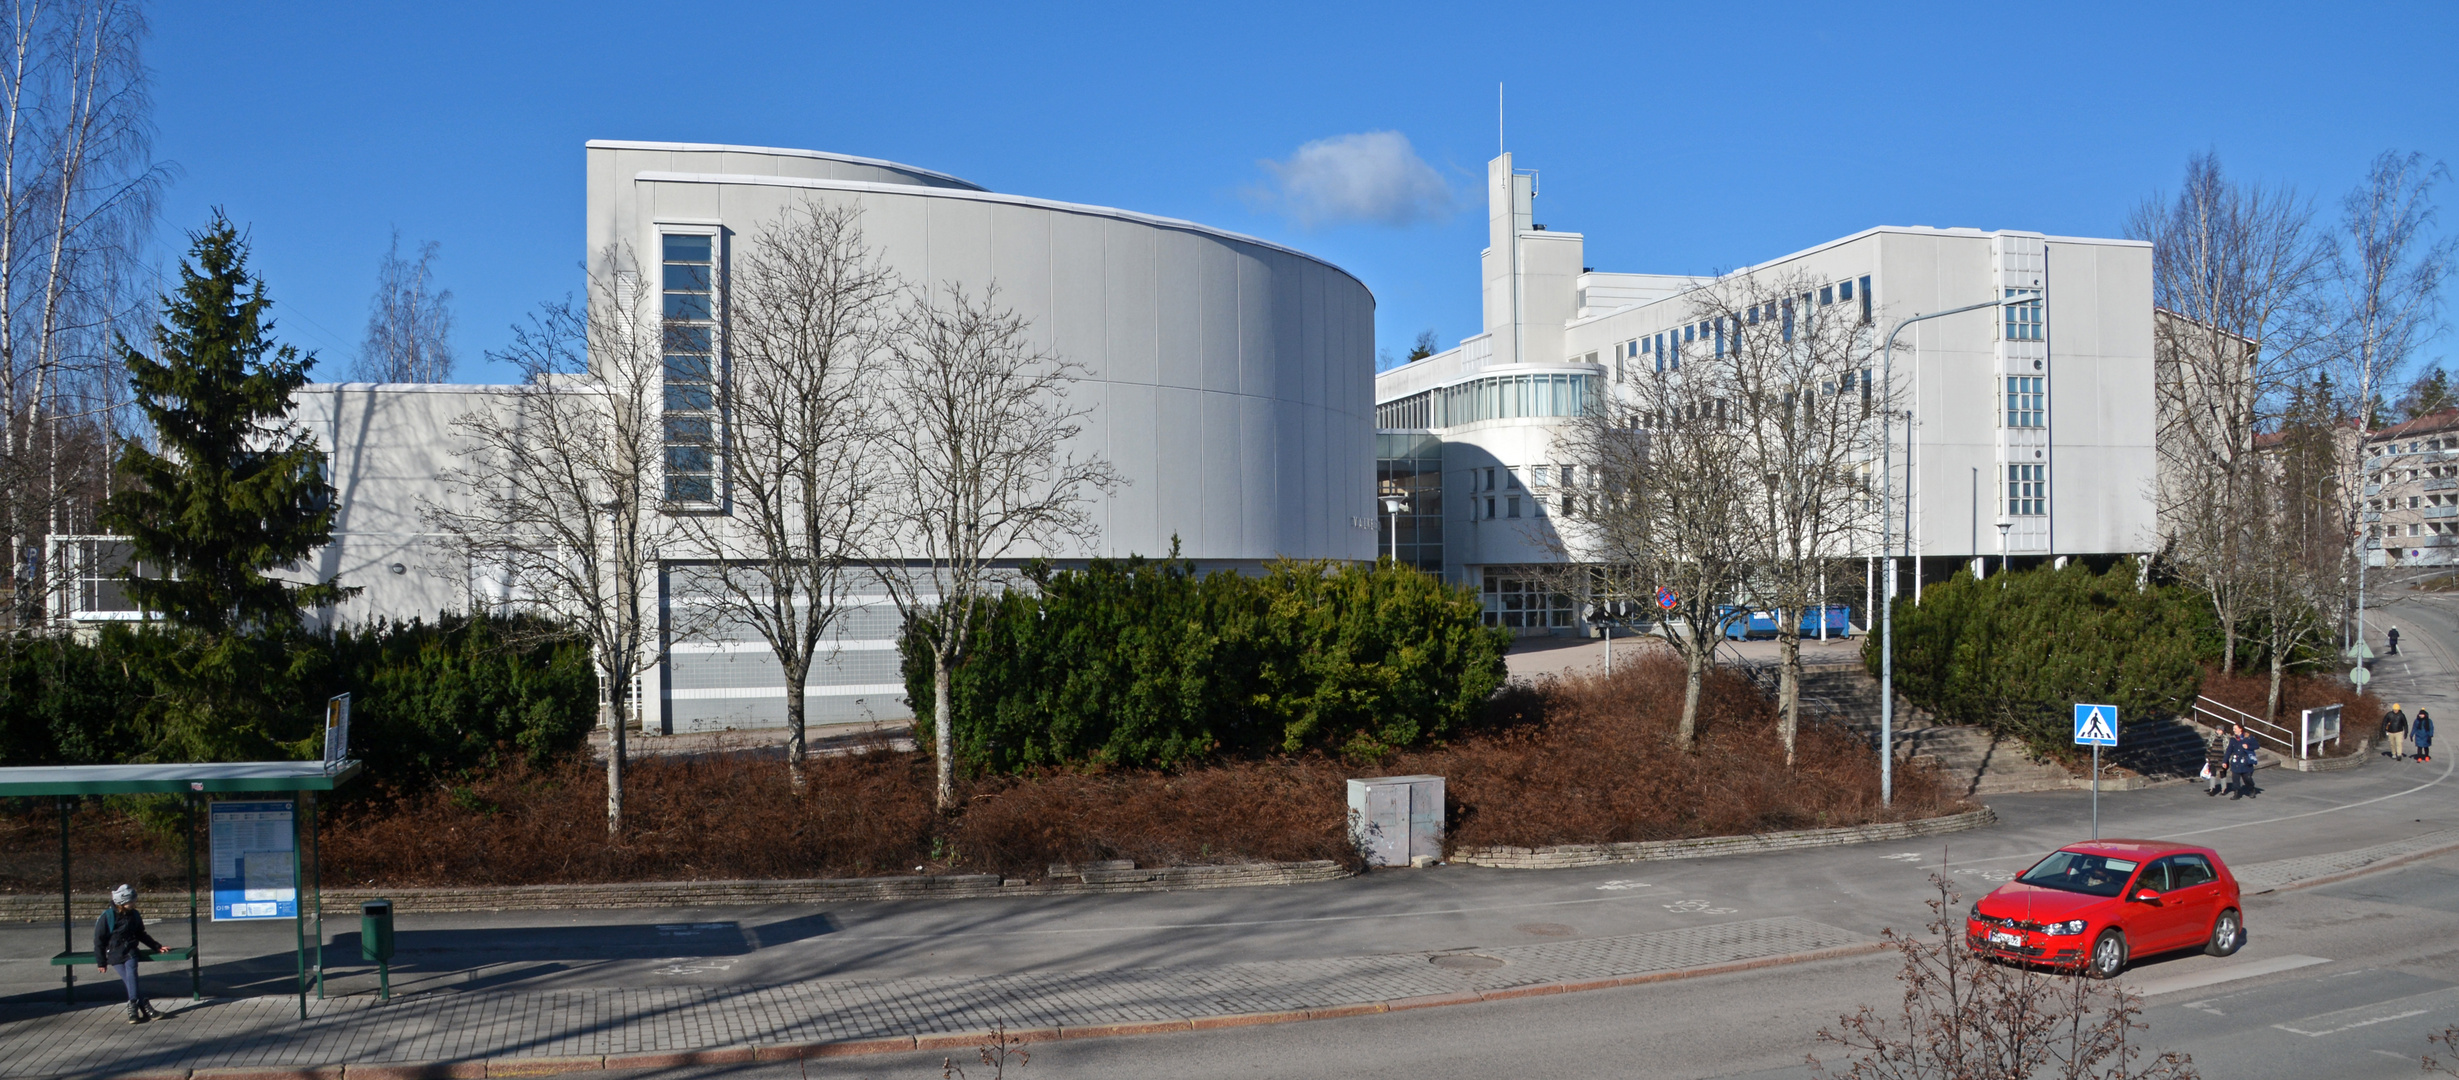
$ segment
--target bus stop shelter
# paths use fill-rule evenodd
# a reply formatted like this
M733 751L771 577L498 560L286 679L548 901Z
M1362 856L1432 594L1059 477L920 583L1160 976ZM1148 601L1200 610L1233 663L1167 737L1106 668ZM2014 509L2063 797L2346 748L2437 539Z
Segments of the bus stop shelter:
M85 796L117 794L175 794L184 797L187 815L186 868L189 896L189 944L146 959L185 960L190 966L192 996L202 997L196 815L201 803L216 794L294 795L292 874L300 1013L304 1019L310 975L308 924L312 909L315 926L313 976L318 996L323 994L321 883L321 849L315 793L334 790L358 774L359 762L344 760L335 762L315 761L12 767L0 768L0 796L53 797L58 803L60 835L63 949L51 962L63 968L66 1001L73 1003L77 967L97 963L95 955L79 948L71 878L70 821L76 801Z

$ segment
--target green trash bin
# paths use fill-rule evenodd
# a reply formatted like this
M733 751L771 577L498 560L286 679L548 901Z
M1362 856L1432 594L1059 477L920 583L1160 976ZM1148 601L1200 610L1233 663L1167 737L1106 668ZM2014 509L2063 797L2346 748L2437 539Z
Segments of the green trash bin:
M362 903L360 942L363 959L377 963L379 970L380 1000L389 1001L389 961L394 953L393 903L387 899L374 899Z

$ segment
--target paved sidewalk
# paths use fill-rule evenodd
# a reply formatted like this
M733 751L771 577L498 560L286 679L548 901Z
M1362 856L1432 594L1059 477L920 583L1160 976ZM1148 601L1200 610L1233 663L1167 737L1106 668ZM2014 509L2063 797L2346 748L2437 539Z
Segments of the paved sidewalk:
M2322 884L2361 871L2459 848L2459 828L2426 833L2393 842L2326 854L2247 865L2234 871L2245 894L2272 892L2284 887ZM2424 775L2419 782L2433 777Z
M174 1013L150 1025L126 1026L119 1007L11 1007L0 1033L0 1076L111 1075L213 1068L613 1057L716 1048L844 1046L847 1050L929 1047L931 1034L958 1035L963 1046L997 1023L1012 1029L1081 1029L1087 1035L1214 1026L1206 1021L1249 1023L1472 1001L1542 986L1555 993L1570 985L1871 947L1870 937L1789 916L1645 934L1488 949L1472 953L1415 953L1285 962L866 981L811 981L768 986L424 994L381 1005L366 996L309 1002L309 1020L299 1022L295 997L164 1002ZM866 1048L857 1040L892 1040Z
M714 1061L973 1045L995 1024L1038 1038L1084 1037L1298 1020L1625 984L1687 973L1846 954L1875 948L1875 938L1808 920L1781 916L1658 932L1441 953L1420 952L1272 962L869 980L813 980L764 985L561 990L439 991L405 996L385 1005L365 995L311 1002L304 1024L291 997L163 1001L173 1014L151 1025L126 1026L118 1006L18 1005L0 1009L0 1076L112 1076L238 1068L278 1069L347 1064L359 1075L384 1076L386 1063L461 1063L455 1074L505 1073L684 1063L692 1052ZM2442 830L2363 849L2239 866L2236 871L2248 894L2313 884L2459 847L2459 830Z

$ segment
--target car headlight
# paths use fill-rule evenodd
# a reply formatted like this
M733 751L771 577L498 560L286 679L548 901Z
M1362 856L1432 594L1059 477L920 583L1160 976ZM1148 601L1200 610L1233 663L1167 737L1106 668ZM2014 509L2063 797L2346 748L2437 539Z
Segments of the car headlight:
M2050 924L2044 927L2044 933L2053 936L2066 936L2079 935L2084 931L2086 924L2084 920L2078 919L2058 923Z

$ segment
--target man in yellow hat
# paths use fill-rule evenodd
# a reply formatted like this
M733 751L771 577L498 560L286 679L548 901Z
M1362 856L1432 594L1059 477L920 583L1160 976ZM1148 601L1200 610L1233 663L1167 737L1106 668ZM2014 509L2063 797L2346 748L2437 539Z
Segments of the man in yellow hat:
M2392 710L2383 717L2382 726L2385 738L2384 754L2398 760L2404 758L2407 753L2406 747L2409 724L2401 704L2395 704Z

